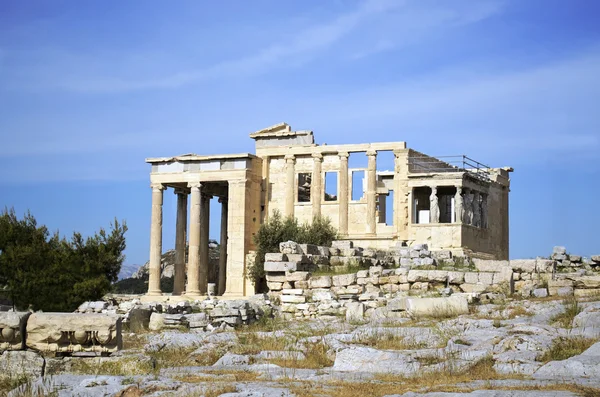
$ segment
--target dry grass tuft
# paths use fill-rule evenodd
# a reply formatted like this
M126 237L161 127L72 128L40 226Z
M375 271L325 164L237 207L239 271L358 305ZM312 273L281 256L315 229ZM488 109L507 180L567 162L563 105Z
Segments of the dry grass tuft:
M298 368L319 369L332 366L334 361L329 357L327 346L321 342L308 344L305 354L305 358L292 357L284 359L280 358L276 358L268 360L271 363L287 368Z
M560 324L564 328L571 328L573 320L582 310L576 298L572 296L563 299L564 310L563 312L551 318L550 321L551 323L556 322Z
M553 343L550 349L543 354L538 360L542 362L557 361L561 361L580 354L586 350L599 340L596 338L587 338L579 336L575 337L561 337L554 339Z
M245 355L258 354L262 351L275 350L286 351L291 349L295 342L289 338L283 337L261 337L254 333L238 333L239 343L234 346L230 351L231 353Z
M384 332L372 332L368 333L358 333L356 335L351 343L364 345L370 347L381 350L414 350L423 349L428 347L426 343L419 343L402 335Z

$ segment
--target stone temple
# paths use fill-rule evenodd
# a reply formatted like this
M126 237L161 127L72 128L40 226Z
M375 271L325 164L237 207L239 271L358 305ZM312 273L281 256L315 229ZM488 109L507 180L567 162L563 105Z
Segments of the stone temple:
M198 155L188 154L172 157L149 158L145 161L151 164L152 212L151 226L149 296L161 296L160 283L162 243L163 191L171 187L177 196L174 295L192 299L206 295L209 282L216 284L216 294L231 297L253 295L254 289L250 282L244 278L247 254L254 249L253 236L261 225L276 209L284 215L293 215L301 222L309 222L316 215L329 217L343 239L350 240L360 247L381 249L426 242L432 251L443 249L484 259L509 259L509 193L511 168L490 168L465 156L445 157L432 157L408 148L405 142L374 143L337 145L315 144L313 131L294 131L286 122L249 134L255 141L255 154ZM209 200L216 196L222 205L221 218L221 250L218 280L208 280ZM387 152L391 157L390 171L379 170L377 159ZM349 167L350 156L366 157L366 167ZM186 263L186 244L190 248Z

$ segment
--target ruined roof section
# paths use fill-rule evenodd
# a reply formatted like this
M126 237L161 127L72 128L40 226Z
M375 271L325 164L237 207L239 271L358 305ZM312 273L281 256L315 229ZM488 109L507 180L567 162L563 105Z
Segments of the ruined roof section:
M303 145L307 145L314 144L314 139L313 132L307 130L293 131L290 125L284 122L283 122L249 134L251 138L257 140L257 146L260 140L266 146Z

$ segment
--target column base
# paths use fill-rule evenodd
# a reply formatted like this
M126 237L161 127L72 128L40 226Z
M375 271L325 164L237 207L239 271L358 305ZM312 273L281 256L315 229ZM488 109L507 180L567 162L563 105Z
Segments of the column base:
M146 295L149 296L161 296L163 295L162 291L158 290L153 290L155 291L148 291Z

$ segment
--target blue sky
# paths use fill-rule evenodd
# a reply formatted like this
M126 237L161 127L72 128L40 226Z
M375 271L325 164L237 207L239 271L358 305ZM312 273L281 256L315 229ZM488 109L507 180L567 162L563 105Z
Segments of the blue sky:
M153 1L58 1L0 1L0 206L14 207L20 215L29 208L39 221L69 236L74 229L89 235L115 217L128 221L127 263L144 263L148 257L150 210L149 168L144 158L193 152L201 154L253 152L248 133L285 120L296 129L313 129L318 143L353 143L403 140L412 148L432 155L465 154L492 166L513 166L511 201L511 258L550 254L553 245L565 245L570 252L588 255L600 253L600 208L600 25L596 24L600 6L595 0L361 1L181 1L176 3ZM175 196L168 190L165 196L164 248L174 246ZM212 237L216 237L218 216L213 216Z

